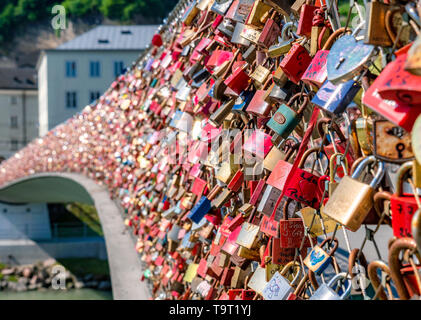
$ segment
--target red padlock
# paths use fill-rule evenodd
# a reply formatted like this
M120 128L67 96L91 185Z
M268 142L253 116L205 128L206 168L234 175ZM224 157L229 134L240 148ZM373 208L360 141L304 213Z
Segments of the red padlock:
M301 78L311 62L312 59L309 54L306 48L304 48L300 43L295 43L280 63L280 67L290 80L296 84L299 84Z
M418 209L417 201L413 195L403 194L403 184L405 175L410 171L413 167L412 161L403 164L398 171L398 175L396 187L396 193L392 195L391 200L392 224L393 232L394 236L398 238L407 237L412 237L411 222L413 216Z

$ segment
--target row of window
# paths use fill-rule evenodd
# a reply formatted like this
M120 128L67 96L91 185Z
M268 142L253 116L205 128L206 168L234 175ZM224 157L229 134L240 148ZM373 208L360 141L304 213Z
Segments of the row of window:
M76 91L67 91L66 93L65 100L66 98L65 104L66 108L77 108L78 104L78 96ZM92 102L98 99L101 95L100 91L90 91L89 96L90 102Z
M101 65L100 61L90 61L89 67L89 71L90 77L100 77L101 75ZM66 77L73 78L77 77L77 66L76 61L66 61ZM124 63L123 61L114 61L114 76L116 77L120 75L125 72L125 68Z

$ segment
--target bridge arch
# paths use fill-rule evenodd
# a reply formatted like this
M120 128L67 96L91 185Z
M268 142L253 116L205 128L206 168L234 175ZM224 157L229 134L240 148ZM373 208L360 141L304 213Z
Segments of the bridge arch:
M0 188L0 201L16 204L25 203L53 202L57 203L78 202L94 205L98 213L104 234L109 264L114 299L119 300L125 299L134 300L148 299L150 295L145 283L140 281L142 269L140 258L134 248L134 243L129 231L125 231L124 223L118 207L109 197L109 193L105 187L99 185L94 181L80 174L72 173L42 173L28 176L14 181Z

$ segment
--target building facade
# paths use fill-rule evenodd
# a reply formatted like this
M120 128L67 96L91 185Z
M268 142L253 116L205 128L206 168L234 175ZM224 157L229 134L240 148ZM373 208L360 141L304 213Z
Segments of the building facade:
M21 69L17 68L0 68L0 160L8 158L38 136L39 129L38 122L38 99L36 79L36 72L34 69L26 68Z
M139 55L150 43L152 38L158 27L154 25L144 26L99 26L84 34L51 50L42 51L37 66L38 75L39 129L40 136L44 135L51 129L80 111L87 105L99 98L114 79L120 75L137 59Z

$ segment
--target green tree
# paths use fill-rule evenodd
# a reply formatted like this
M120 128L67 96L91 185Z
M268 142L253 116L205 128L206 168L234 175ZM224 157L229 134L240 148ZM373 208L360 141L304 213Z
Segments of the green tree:
M79 17L85 16L96 11L98 11L101 0L65 0L62 4L66 9L70 16Z
M102 14L106 17L113 20L117 20L121 21L123 16L123 14L125 7L129 5L129 1L123 0L102 0L102 1L101 5L99 9Z

